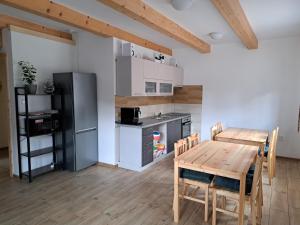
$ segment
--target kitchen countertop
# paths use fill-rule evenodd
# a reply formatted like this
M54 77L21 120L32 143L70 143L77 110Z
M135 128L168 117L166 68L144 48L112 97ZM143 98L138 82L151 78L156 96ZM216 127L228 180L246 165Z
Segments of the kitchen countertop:
M159 117L155 116L142 118L141 117L140 122L144 122L140 125L136 125L122 124L118 121L115 122L121 126L131 127L138 128L144 128L153 126L165 123L176 120L181 119L188 116L192 116L191 115L190 113L168 113L166 114L162 114L160 118L161 119L156 119Z

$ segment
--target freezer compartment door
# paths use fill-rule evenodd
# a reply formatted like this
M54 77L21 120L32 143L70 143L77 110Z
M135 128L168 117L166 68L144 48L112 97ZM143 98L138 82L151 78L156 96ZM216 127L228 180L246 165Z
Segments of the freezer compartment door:
M98 159L98 133L96 127L93 128L85 129L77 131L75 135L76 135L76 171L86 168L97 163Z
M83 74L73 73L73 83L74 103L75 125L75 130L76 132L80 130L96 127L98 122L97 115L97 97L96 78L96 74Z

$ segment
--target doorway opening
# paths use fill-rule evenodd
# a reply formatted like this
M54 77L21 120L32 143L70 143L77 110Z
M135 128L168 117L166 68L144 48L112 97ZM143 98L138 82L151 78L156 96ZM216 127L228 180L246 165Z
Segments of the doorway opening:
M11 158L10 133L10 123L9 108L8 85L7 78L7 58L5 53L0 53L0 177L11 175L12 177Z

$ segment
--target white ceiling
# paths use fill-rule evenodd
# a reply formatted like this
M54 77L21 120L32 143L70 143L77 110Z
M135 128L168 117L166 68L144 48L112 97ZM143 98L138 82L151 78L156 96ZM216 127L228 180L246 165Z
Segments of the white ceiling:
M243 8L248 18L251 25L259 40L279 38L282 37L300 35L300 0L240 0ZM210 0L194 0L193 6L189 9L184 11L176 11L170 4L170 0L143 0L153 7L199 37L212 44L236 42L240 43L240 41L225 21L212 4ZM108 7L94 0L54 0L57 2L94 17L118 27L152 41L166 46L172 48L182 48L184 45L131 19L120 13L115 11ZM3 13L52 26L66 30L70 28L69 26L60 24L43 18L19 11L6 6L0 5L0 13ZM208 37L208 33L216 31L224 33L224 38L220 41L213 41Z

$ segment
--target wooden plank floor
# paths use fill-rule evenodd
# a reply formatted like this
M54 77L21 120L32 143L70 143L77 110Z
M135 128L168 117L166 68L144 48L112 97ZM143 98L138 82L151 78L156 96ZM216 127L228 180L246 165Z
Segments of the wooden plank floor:
M172 158L167 158L156 165L141 173L115 168L108 168L95 166L78 173L72 173L67 171L51 173L35 179L33 183L29 184L16 178L10 179L5 171L0 171L0 225L7 225L43 225L145 225L164 225L173 224L172 202L173 196L173 163ZM277 176L272 187L264 184L264 192L263 225L300 225L300 162L295 160L279 159L277 165ZM206 224L203 220L203 206L186 200L182 205L180 225ZM236 224L238 220L217 213L217 224L227 225ZM268 182L265 174L264 183ZM211 224L211 216L208 224Z

